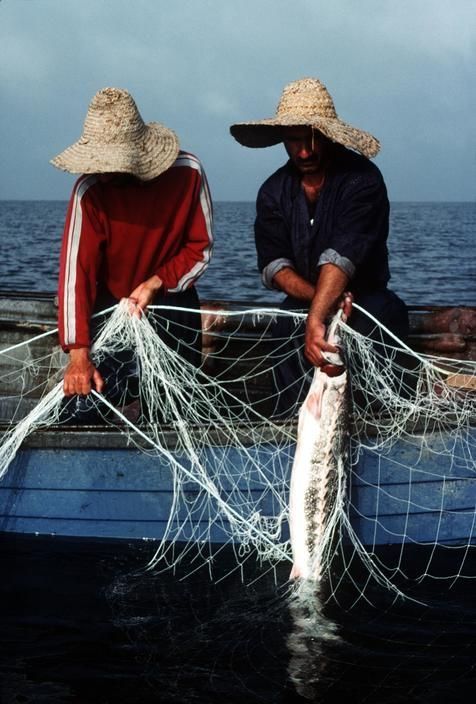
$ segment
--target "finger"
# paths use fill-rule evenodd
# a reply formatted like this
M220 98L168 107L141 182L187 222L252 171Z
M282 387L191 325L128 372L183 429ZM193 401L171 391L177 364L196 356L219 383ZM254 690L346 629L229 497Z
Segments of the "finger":
M104 387L104 380L98 370L96 369L93 374L93 381L95 389L100 393L101 393Z
M344 294L343 304L342 302L343 319L345 323L347 319L351 314L352 310L353 296L349 291Z
M127 299L128 311L130 315L134 315L136 313L137 303L137 298L132 297L128 297Z
M340 349L336 346L331 344L326 341L322 341L319 345L320 350L327 352L334 353L338 353Z
M78 389L77 393L81 395L88 395L91 391L91 384L89 378L86 380L87 379L82 379L78 384Z
M320 366L316 359L315 355L312 355L314 354L307 352L305 349L305 356L309 363L315 367Z
M128 300L129 302L129 310L130 314L140 318L142 314L142 310L146 307L142 304L144 303L143 296L139 295L135 296L130 296Z
M70 375L66 377L65 376L63 390L64 388L64 394L67 396L71 396L76 395L77 391L76 390L76 377Z
M308 360L313 366L319 367L325 362L319 350L314 349L311 347L305 347L305 355Z
M149 303L151 298L147 290L144 289L141 293L141 295L137 297L137 306L143 311L144 311Z

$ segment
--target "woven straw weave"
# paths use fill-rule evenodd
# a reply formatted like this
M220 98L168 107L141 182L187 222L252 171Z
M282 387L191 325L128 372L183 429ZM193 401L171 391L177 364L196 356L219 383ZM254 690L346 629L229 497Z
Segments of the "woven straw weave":
M82 135L76 142L51 160L52 164L62 170L72 173L130 173L142 180L151 180L171 166L177 157L179 149L178 139L173 131L158 123L145 124L133 98L126 90L108 87L101 90L91 100L85 120Z
M380 148L379 141L369 133L350 125L339 119L335 109L333 101L327 89L318 79L310 78L303 78L288 84L284 89L277 108L275 117L262 120L235 124L230 127L230 132L239 143L248 147L258 148L271 146L284 140L279 128L286 127L308 126L318 130L331 140L347 147L355 150L369 158L375 156Z

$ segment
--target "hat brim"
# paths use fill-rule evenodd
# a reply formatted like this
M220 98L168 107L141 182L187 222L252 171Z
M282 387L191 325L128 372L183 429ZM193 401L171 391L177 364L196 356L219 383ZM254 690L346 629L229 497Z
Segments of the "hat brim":
M89 140L83 137L52 159L50 163L61 170L75 174L110 173L129 173L142 180L151 180L167 170L175 161L179 152L179 141L177 136L173 131L161 124L153 122L146 125L143 136L134 142L122 143L101 143Z
M281 117L243 123L236 123L230 127L231 134L243 146L254 148L262 148L275 145L283 141L281 127L311 127L320 131L332 141L352 149L369 158L376 156L380 149L380 143L373 135L358 128L352 126L338 119L324 118L318 115L303 119L302 115L289 115Z

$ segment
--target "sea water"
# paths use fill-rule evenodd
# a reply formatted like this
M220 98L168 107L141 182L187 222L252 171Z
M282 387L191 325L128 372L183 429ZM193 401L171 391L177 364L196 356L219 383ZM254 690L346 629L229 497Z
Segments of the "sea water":
M214 580L206 569L193 573L185 564L174 572L144 569L155 550L153 543L101 543L53 537L11 538L0 536L0 704L34 703L43 704L147 704L154 702L184 702L236 704L352 701L370 704L455 703L472 701L476 685L476 602L474 581L464 579L415 585L415 597L424 603L395 600L382 591L367 591L371 603L344 595L312 613L299 614L289 606L288 585L289 564L278 565L276 570L261 574L257 566L244 573L233 570L234 556L225 549L214 561ZM392 205L391 234L389 244L393 289L410 305L476 305L473 247L476 227L476 203L396 203ZM0 290L55 291L58 255L66 206L65 202L0 202ZM254 205L250 203L216 203L215 208L215 257L198 288L203 299L278 302L280 295L262 288L256 266L253 238Z
M409 305L476 305L476 267L474 253L476 234L476 203L397 203L391 205L390 237L388 242L391 273L390 287ZM31 291L55 291L57 287L58 258L67 203L60 201L0 201L0 289L15 289ZM255 210L254 204L247 202L219 202L214 205L215 243L211 264L197 285L201 298L222 300L257 301L276 303L283 297L278 292L265 289L262 285L256 263L253 229Z
M145 570L148 560L154 555L153 543L101 543L53 537L20 538L0 540L1 579L0 584L0 701L4 704L153 704L158 703L237 704L295 704L302 702L329 704L341 701L366 704L464 704L473 701L476 682L476 603L473 580L416 585L407 595L425 602L395 600L380 588L366 588L366 598L356 602L340 589L339 598L310 612L290 607L288 588L289 564L278 565L275 571L261 573L257 567L237 573L231 550L217 556L212 581L207 567L193 573L186 564L173 571Z

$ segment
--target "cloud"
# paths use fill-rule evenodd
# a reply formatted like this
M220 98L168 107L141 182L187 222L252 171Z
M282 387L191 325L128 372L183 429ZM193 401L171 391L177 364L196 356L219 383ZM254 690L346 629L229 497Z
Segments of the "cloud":
M184 145L206 160L209 178L218 198L254 198L256 185L282 160L282 148L252 151L238 147L227 133L230 123L272 116L284 84L302 76L317 76L327 84L341 117L376 134L384 146L377 163L382 165L393 193L404 199L425 192L425 197L444 198L449 192L473 199L474 157L474 111L475 17L473 1L401 0L397 3L378 0L293 0L241 0L235 3L218 0L100 0L81 0L80 4L58 0L3 0L0 4L0 90L5 108L0 114L3 172L0 183L0 196L59 197L58 184L68 183L65 177L59 179L47 160L78 137L91 95L108 84L130 89L146 121L159 120L177 131ZM431 173L445 161L453 183L444 187ZM427 163L426 183L423 187L420 170L412 181L409 163ZM228 163L233 173L224 178Z

